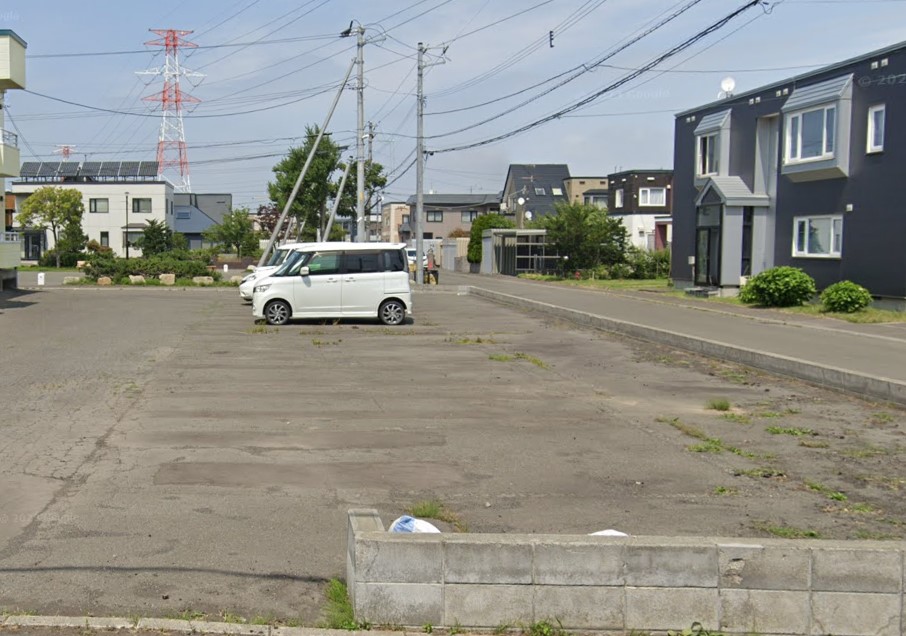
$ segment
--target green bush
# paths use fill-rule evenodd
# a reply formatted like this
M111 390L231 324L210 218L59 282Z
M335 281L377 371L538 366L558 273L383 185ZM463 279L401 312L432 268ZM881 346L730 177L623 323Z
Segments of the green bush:
M815 281L801 269L787 266L782 266L766 270L753 277L740 291L739 297L742 302L752 304L757 304L770 307L783 307L800 305L810 300L816 293Z
M635 279L647 279L668 278L670 270L670 249L652 251L644 250L631 245L627 250L625 257L627 265L631 268L631 274L627 277Z
M825 311L844 313L853 313L865 309L871 304L872 298L870 292L865 288L851 281L844 280L827 287L822 293L820 298Z
M85 258L83 254L75 252L64 252L60 254L60 267L70 268L75 267L78 261ZM51 249L44 252L40 257L38 263L42 267L56 267L57 263L56 259L57 253L56 249Z
M142 275L148 278L156 278L161 274L169 273L175 274L177 278L190 279L196 276L213 276L216 281L222 277L219 271L210 272L204 260L187 260L175 258L168 253L146 258L124 259L101 255L93 256L85 269L86 275L94 280L104 276L109 277L115 281L128 280L128 275Z

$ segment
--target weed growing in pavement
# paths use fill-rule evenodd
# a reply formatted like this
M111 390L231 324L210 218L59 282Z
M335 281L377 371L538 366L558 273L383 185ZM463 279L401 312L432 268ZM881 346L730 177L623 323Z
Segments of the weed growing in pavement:
M468 526L456 513L450 510L441 502L435 499L417 502L406 509L406 512L413 517L438 520L451 524L457 532L468 532Z
M189 609L185 609L177 613L168 615L167 618L188 621L196 621L203 620L207 617L206 613Z
M741 424L747 424L751 423L751 419L748 415L736 413L728 412L720 415L721 418L729 421Z
M557 622L555 626L550 620L543 620L531 624L522 630L523 636L565 636L566 632L563 628L560 619L553 619Z
M232 624L246 624L247 620L243 616L225 611L221 611L220 616L221 622Z
M721 632L706 630L700 622L694 622L690 628L686 628L681 631L669 630L667 631L668 636L725 636Z
M12 616L34 616L38 614L33 610L24 610L20 608L5 608L0 611L0 617L6 618Z
M279 329L275 327L271 328L266 325L255 325L257 326L248 329L245 333L252 334L264 334L266 335L278 333Z
M890 449L882 447L866 446L862 448L845 450L840 453L845 456L856 459L865 459L880 456L882 456L898 452L898 449Z
M433 625L429 623L426 623L423 627L423 632L427 634L432 634L433 632Z
M829 442L821 440L801 439L799 442L799 446L809 448L813 448L820 449L829 448Z
M474 338L461 338L457 339L449 338L445 339L445 342L451 342L455 344L464 345L496 344L498 342L492 338L488 337L483 338L479 336Z
M506 633L511 629L512 625L505 623L500 623L494 628L493 633L495 636L499 636Z
M312 344L317 347L328 346L336 346L340 344L343 340L329 341L323 341L319 339L312 339Z
M449 629L449 635L453 636L464 633L465 631L458 619L454 623Z
M325 592L327 603L326 612L326 619L323 624L322 628L333 629L354 630L367 629L371 626L364 622L355 621L354 611L349 598L345 584L337 579L332 579L327 586Z
M835 491L824 485L816 482L806 481L805 484L808 489L821 494L834 501L846 501L847 497L843 492Z
M506 354L490 354L489 359L493 361L504 362L508 362L514 360L514 357Z
M739 492L737 488L729 487L719 486L714 489L714 494L722 496L726 496L735 495Z
M790 526L778 526L765 522L753 524L755 529L772 535L780 538L791 539L816 538L821 538L820 532L813 530L801 529Z
M773 478L782 479L786 477L786 474L780 470L768 467L758 467L753 469L741 470L733 470L733 476L746 476L754 478L763 478L768 479Z
M863 529L856 531L854 538L861 540L877 540L881 541L890 540L897 540L901 538L897 535L886 533L882 533Z
M707 409L725 412L730 410L731 406L730 402L725 399L722 398L718 399L712 399L707 402L706 407Z
M894 416L892 414L885 412L877 412L872 414L871 419L871 423L875 425L879 425L891 423L894 419Z
M538 358L522 352L517 352L514 357L521 360L525 360L536 366L540 368L547 368L544 362Z
M813 430L808 428L790 427L783 427L771 426L764 429L769 433L773 435L787 435L796 437L807 436L814 436L818 434Z

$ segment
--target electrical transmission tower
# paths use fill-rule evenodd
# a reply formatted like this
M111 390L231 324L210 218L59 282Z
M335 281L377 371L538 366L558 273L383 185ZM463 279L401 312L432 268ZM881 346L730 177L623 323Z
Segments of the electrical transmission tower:
M166 55L164 66L138 73L144 75L163 76L164 84L161 92L144 98L144 100L160 102L162 115L157 152L158 176L162 178L167 170L178 171L178 175L170 179L176 192L191 192L189 162L186 149L185 132L183 118L183 104L199 104L200 100L182 91L180 84L181 78L202 78L202 74L190 71L180 66L179 51L186 48L196 48L197 44L184 39L194 31L167 29L149 29L161 38L146 42L147 46L164 46Z

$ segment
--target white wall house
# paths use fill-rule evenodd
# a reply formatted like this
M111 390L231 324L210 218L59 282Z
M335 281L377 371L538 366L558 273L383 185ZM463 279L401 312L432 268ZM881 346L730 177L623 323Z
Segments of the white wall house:
M84 177L79 174L88 163L68 162L53 162L60 177L46 176L25 176L33 173L51 175L46 163L37 166L29 164L23 165L21 180L12 182L12 190L17 200L17 208L21 210L22 202L39 188L48 186L76 190L81 194L85 211L82 220L82 229L89 239L111 248L119 256L126 257L126 243L128 239L130 257L141 256L141 251L133 245L151 219L165 223L172 230L175 225L174 202L174 188L169 182L152 177L136 177L132 180L118 176ZM51 232L46 231L46 250L54 247ZM156 162L140 162L149 165L143 172L156 172ZM26 259L32 259L34 254L26 253ZM120 162L104 162L115 166ZM62 176L71 173L76 176Z
M0 29L0 199L5 191L5 179L19 174L20 158L17 135L5 129L3 108L6 98L6 90L25 89L25 57L26 43L12 31ZM19 235L4 225L0 230L0 290L4 285L4 280L16 278L14 270L20 263L20 250ZM0 208L5 208L2 201L0 201Z

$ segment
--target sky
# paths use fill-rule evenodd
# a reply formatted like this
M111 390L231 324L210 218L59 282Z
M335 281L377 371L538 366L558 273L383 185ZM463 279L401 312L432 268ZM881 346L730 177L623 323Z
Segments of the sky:
M60 145L72 146L72 160L155 160L161 120L159 103L144 99L163 90L161 76L136 72L163 66L162 48L145 44L158 37L149 29L179 29L194 32L185 38L199 46L180 51L182 67L201 75L182 78L181 89L200 101L186 106L184 123L193 192L233 193L234 206L255 209L266 201L271 169L290 148L301 143L306 126L322 124L355 52L355 38L338 37L353 21L365 27L365 120L374 123L373 155L391 178L383 200L400 202L415 193L417 43L429 46L424 77L426 151L425 190L440 193L495 193L501 190L510 163L566 163L574 176L602 176L618 170L672 168L674 113L717 100L723 78L733 77L737 94L902 41L906 19L906 0L778 0L751 8L635 78L636 72L748 3L744 0L372 0L4 0L0 6L0 29L11 29L27 42L27 91L8 91L6 129L18 130L22 161L55 160ZM333 138L355 156L356 96L351 79L328 126Z

